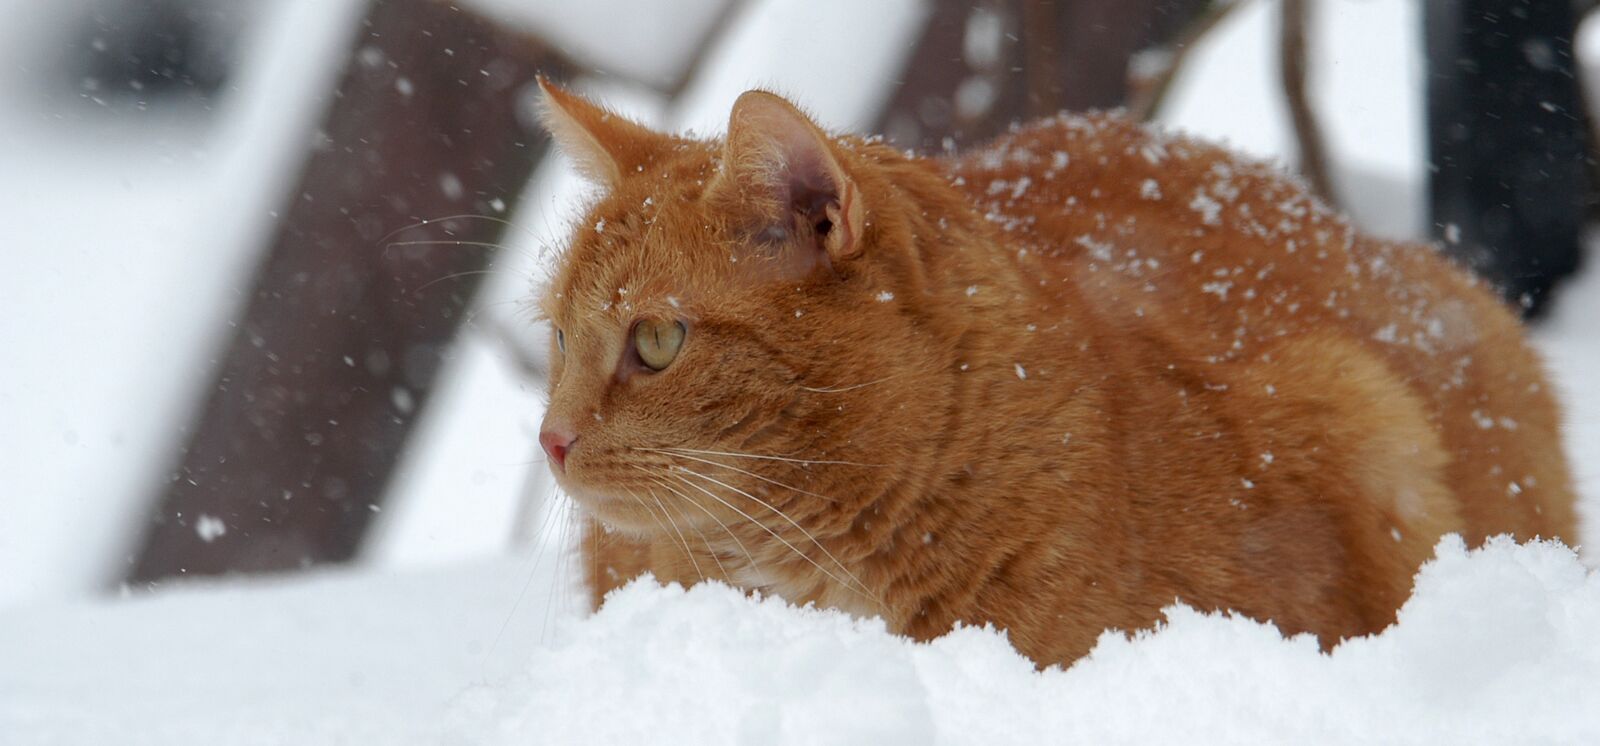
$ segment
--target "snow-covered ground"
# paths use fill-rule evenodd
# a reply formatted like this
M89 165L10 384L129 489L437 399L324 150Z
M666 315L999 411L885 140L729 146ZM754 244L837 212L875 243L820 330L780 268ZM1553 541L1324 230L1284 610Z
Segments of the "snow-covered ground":
M1174 606L1162 630L1133 639L1105 632L1091 655L1068 669L1038 672L993 630L961 629L923 646L886 634L878 622L854 622L841 615L748 600L729 588L698 586L687 592L640 582L615 594L599 614L533 654L525 675L502 686L475 687L456 701L446 726L479 742L509 744L544 738L553 743L747 743L758 744L1321 743L1593 743L1600 739L1600 575L1586 572L1563 546L1495 544L1471 554L1450 538L1418 576L1416 592L1394 626L1377 636L1346 641L1325 656L1310 636L1286 640L1270 626Z
M325 100L330 60L360 3L277 0L246 43L241 77L205 123L112 120L25 107L40 45L29 21L80 2L0 1L0 100L0 160L0 454L0 744L742 742L746 743L1323 742L1600 743L1600 578L1559 548L1498 546L1470 556L1447 544L1394 629L1325 654L1255 623L1175 611L1169 628L1131 643L1112 636L1074 669L1034 673L996 634L971 629L922 647L838 615L744 600L723 589L632 586L595 618L580 619L559 520L525 526L544 538L537 553L508 552L518 500L542 493L546 475L530 465L539 395L517 376L486 324L467 330L359 566L286 578L189 584L126 599L91 595L117 575L128 526L158 478L251 262L259 235ZM1415 3L1410 0L1331 0L1322 4L1314 88L1350 207L1366 226L1392 236L1417 234L1423 174ZM746 2L677 103L601 75L582 85L640 118L666 127L715 129L738 91L757 83L790 92L835 127L862 126L905 45L863 41L874 24L905 29L926 9L914 0L872 3L873 21L830 30L824 45L809 26L856 3ZM1265 157L1290 156L1283 114L1274 96L1270 4L1256 0L1205 44L1166 113L1167 122ZM1567 399L1569 448L1584 496L1585 545L1600 546L1600 342L1600 270L1577 279L1535 337ZM542 167L517 212L521 223L479 305L508 320L584 189L555 163ZM683 22L708 23L717 2L702 0ZM542 0L531 16L574 23ZM639 61L594 59L596 66L623 72ZM838 49L858 55L843 69Z
M1316 743L1593 744L1600 738L1600 579L1560 546L1497 544L1471 554L1447 538L1394 626L1375 637L1350 640L1324 655L1309 636L1286 640L1268 625L1173 607L1162 630L1132 639L1108 632L1091 655L1070 669L1038 672L995 631L965 628L924 646L886 633L879 622L748 598L724 586L669 587L641 581L617 593L597 616L580 620L555 596L530 593L514 613L508 605L527 576L549 589L555 568L502 561L388 576L346 572L239 587L201 585L124 603L0 613L0 742L8 744L579 744L765 744Z

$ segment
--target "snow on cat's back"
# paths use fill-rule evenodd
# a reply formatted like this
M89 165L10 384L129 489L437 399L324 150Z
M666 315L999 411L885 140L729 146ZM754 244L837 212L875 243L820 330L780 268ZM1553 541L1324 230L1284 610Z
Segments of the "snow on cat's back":
M1167 134L1113 115L1063 115L1027 126L949 164L971 197L1010 238L1008 246L1036 252L1042 276L1069 281L1101 311L1159 317L1166 335L1186 354L1220 365L1266 360L1287 340L1335 338L1371 357L1422 403L1429 429L1437 431L1443 452L1443 480L1456 498L1462 522L1449 526L1475 544L1494 533L1576 539L1571 490L1559 436L1560 417L1541 364L1524 340L1522 326L1483 283L1442 256L1435 246L1385 241L1366 236L1296 180L1269 164L1243 159L1213 145Z

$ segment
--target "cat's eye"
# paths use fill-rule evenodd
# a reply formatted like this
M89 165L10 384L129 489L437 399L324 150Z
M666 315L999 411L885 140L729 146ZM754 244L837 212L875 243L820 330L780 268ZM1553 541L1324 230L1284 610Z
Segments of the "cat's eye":
M560 329L556 329L556 340L559 352L565 353L566 350L565 345L564 332Z
M661 371L671 364L678 354L685 337L685 326L679 321L659 319L644 319L635 324L633 332L633 341L636 352L645 366L654 371Z

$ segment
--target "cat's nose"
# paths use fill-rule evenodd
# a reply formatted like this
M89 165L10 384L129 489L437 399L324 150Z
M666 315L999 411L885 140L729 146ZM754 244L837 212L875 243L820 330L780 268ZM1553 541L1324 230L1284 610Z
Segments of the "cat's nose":
M539 441L552 463L559 468L564 467L564 461L576 438L570 429L555 425L547 422L541 430Z

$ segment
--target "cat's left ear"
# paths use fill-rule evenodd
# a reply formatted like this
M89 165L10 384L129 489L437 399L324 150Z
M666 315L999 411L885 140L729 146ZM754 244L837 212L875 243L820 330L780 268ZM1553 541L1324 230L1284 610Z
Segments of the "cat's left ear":
M642 126L555 85L540 75L538 81L542 96L540 112L542 122L561 151L573 160L580 173L601 186L613 188L627 175L641 170L660 153L671 147L671 138Z
M817 245L834 262L845 261L861 253L866 213L857 187L841 164L831 141L818 126L782 97L754 89L739 96L730 116L724 162L725 173L743 194L758 198L774 227L789 233L792 239Z

